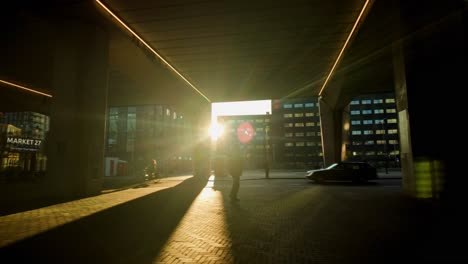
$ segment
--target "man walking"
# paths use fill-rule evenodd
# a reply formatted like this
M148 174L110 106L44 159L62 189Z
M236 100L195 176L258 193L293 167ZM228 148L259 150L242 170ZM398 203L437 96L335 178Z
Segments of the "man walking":
M240 176L242 175L243 169L243 157L239 144L233 143L235 144L231 144L231 150L229 154L228 167L229 174L232 176L232 186L231 191L229 196L232 202L236 202L240 199L237 197L240 185Z

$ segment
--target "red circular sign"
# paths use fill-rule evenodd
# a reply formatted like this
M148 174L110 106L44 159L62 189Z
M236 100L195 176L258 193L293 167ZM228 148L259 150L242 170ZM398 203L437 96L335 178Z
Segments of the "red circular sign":
M238 126L237 131L237 136L240 142L244 144L245 144L249 142L253 139L255 132L255 131L252 125L248 122L243 122Z

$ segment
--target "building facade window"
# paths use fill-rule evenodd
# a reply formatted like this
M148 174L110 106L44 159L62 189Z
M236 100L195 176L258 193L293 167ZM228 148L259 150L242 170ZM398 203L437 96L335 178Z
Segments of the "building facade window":
M352 112L351 110L351 115L359 115L360 113L360 111L358 110L353 110Z
M384 112L384 110L382 109L375 109L374 112L374 114L383 114Z
M362 100L361 103L364 104L372 104L372 100Z
M376 119L375 122L375 124L384 124L384 120L382 119Z
M372 110L362 110L362 113L363 115L372 114Z
M305 106L301 103L296 103L295 105L294 103L294 108L302 108Z
M363 124L366 125L368 125L373 124L373 120L363 120Z
M361 125L361 121L359 120L352 120L351 123L353 125Z

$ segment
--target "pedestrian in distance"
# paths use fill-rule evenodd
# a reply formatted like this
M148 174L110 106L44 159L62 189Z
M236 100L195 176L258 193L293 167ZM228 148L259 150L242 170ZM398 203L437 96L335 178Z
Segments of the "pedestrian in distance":
M242 174L243 170L243 157L239 144L235 143L231 145L231 150L229 154L228 167L228 171L232 178L232 186L229 197L230 197L231 202L235 202L239 201L238 194L238 193L240 186L240 178Z

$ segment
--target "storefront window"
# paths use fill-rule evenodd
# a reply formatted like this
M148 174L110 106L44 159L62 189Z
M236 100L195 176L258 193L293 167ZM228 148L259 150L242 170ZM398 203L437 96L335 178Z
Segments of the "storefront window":
M47 168L47 157L45 153L45 145L49 129L49 116L40 113L27 111L23 112L8 112L0 112L0 175L2 181L20 181L32 179L36 179L44 175Z

